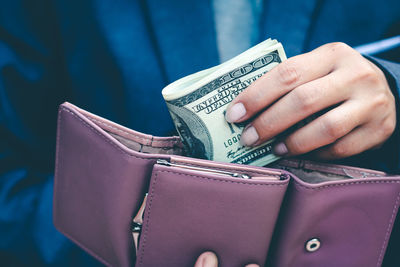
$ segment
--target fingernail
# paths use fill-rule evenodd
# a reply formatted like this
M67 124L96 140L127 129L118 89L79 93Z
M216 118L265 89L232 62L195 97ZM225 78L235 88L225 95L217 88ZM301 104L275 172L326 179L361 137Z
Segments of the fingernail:
M276 144L273 149L275 155L282 156L288 153L288 149L286 145L282 142L281 142L277 144Z
M251 126L247 128L246 127L242 134L240 140L241 145L246 146L250 146L257 142L259 138L259 136L256 130L253 126Z
M218 265L218 260L214 253L206 253L202 261L202 267L217 267Z
M241 103L237 103L232 106L233 107L228 108L225 115L225 119L229 122L236 122L246 114L246 110L244 105Z

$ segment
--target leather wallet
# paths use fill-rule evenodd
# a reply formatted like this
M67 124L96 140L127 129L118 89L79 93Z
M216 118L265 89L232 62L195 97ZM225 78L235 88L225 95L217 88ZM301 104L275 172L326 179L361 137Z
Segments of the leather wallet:
M216 162L185 157L179 137L156 137L131 130L83 110L69 103L63 103L59 109L54 193L54 223L58 230L100 261L109 266L192 266L199 255L205 251L213 251L218 255L220 266L243 266L250 263L271 266L380 266L383 258L399 205L400 178L376 171L345 166L325 164L298 160L281 160L269 168Z

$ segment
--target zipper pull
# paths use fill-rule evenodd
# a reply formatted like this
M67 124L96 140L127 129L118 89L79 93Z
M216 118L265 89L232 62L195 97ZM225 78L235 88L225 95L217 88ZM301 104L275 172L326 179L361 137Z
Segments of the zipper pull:
M167 166L172 166L172 164L168 161L164 159L157 159L157 164Z
M283 180L290 179L290 176L288 174L282 173L279 175L279 180Z
M138 246L139 238L142 228L143 222L143 217L146 205L146 204L148 193L146 193L143 200L141 205L135 217L133 218L131 226L132 236L133 234L134 243L136 251L138 250Z

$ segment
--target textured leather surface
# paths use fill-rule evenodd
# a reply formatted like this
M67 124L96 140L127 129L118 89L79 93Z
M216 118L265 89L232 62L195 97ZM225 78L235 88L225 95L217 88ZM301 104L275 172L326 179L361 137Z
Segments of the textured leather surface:
M60 107L58 124L57 151L54 194L54 223L57 229L105 264L115 266L128 266L132 264L133 249L132 236L130 232L130 223L134 212L138 209L149 182L151 170L156 159L164 156L149 155L127 150L118 143L113 141L108 134L76 110L64 105Z
M269 253L268 266L300 267L317 266L331 267L344 266L380 266L382 262L399 205L400 181L399 177L381 176L386 174L354 167L348 168L338 165L318 164L307 162L302 166L312 170L317 169L326 173L341 173L346 172L354 175L357 171L359 176L368 175L368 178L351 179L315 184L305 183L295 176L290 184L282 206L273 243L275 244ZM306 252L305 243L312 238L318 238L322 245L316 252ZM294 166L289 162L285 164Z
M348 179L309 184L292 174L286 195L285 191L288 180L246 180L224 177L220 175L157 165L156 159L168 159L171 155L140 153L125 147L107 132L113 131L142 144L170 150L179 145L179 141L174 137L159 138L141 134L117 125L83 111L70 104L60 106L58 126L57 151L54 196L54 225L64 234L103 263L110 266L131 266L136 262L130 226L133 216L138 210L145 193L149 190L145 219L139 246L137 266L191 266L202 251L211 250L217 253L222 266L239 266L253 262L276 267L307 266L380 266L398 209L400 188L400 178L373 171L336 165L311 163L301 164L295 161L281 161L282 165L320 172L324 175L348 175ZM270 173L275 176L277 170L226 164L225 168L254 172L253 176L266 177ZM313 253L305 251L305 243L312 238L320 238L321 248ZM221 168L220 163L197 160L202 164L214 168ZM178 155L174 160L189 164L193 160ZM274 229L279 212L278 223Z
M176 168L156 165L153 171L145 215L144 226L140 239L137 261L137 266L193 266L198 256L205 251L213 251L219 256L219 267L225 267L244 266L245 264L254 263L264 266L270 242L282 200L289 180L246 180L238 178L229 178Z

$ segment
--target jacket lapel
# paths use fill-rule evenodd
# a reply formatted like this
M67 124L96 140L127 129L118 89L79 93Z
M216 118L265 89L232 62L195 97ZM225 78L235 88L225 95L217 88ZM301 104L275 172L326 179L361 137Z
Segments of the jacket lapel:
M202 1L188 0L184 1L176 0L165 1L151 0L146 0L144 9L147 15L149 26L153 34L154 44L160 59L161 67L164 68L164 73L166 77L166 82L169 83L179 78L192 73L212 66L218 64L218 56L215 33L213 12L209 1Z
M291 0L270 0L265 2L264 13L261 29L262 39L265 39L269 37L274 38L281 42L288 57L302 53L306 44L309 34L312 29L311 26L312 21L317 14L320 6L322 4L322 0L309 0L305 1Z

